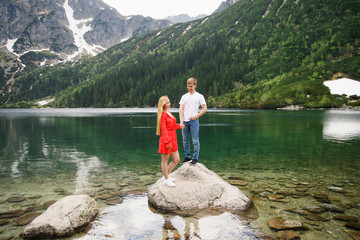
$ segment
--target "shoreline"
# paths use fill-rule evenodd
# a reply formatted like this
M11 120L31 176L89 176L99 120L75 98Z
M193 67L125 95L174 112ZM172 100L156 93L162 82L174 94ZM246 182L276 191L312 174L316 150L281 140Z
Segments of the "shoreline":
M356 107L350 106L346 106L339 108L305 108L298 105L291 105L289 106L284 107L275 109L278 110L288 110L292 111L309 110L342 110L346 111L350 110L355 111L360 111L360 106L354 106Z
M357 110L355 111L360 110L360 106L350 106L346 105L342 107L338 108L308 108L298 105L291 105L283 107L278 107L273 109L253 108L226 108L212 107L208 107L208 111L230 111L255 110L257 111L262 110L266 111L277 110ZM16 108L6 107L0 106L0 110L4 109L13 110L22 109L20 110L35 109L51 109L55 110L56 109L61 110L84 109L111 109L113 110L118 109L127 110L125 109L134 110L145 110L147 111L152 110L156 110L157 112L157 107L149 107L151 106L145 107L91 107L76 107L72 108L68 107L61 108L45 106L31 107L26 108L22 107ZM176 107L171 107L172 110L177 110L180 108Z

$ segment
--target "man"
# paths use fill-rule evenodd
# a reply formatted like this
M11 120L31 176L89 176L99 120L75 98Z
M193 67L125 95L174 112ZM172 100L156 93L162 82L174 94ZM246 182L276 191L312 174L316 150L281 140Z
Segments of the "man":
M203 95L197 92L196 93L197 81L195 78L189 78L187 81L187 88L189 92L183 95L179 103L180 105L180 109L179 113L180 119L180 126L182 130L183 141L183 145L185 153L185 157L181 164L191 161L190 164L195 165L198 161L200 147L199 136L199 122L198 118L205 114L207 111L207 106ZM194 151L192 157L190 151L190 134L191 134ZM199 106L203 109L199 112Z

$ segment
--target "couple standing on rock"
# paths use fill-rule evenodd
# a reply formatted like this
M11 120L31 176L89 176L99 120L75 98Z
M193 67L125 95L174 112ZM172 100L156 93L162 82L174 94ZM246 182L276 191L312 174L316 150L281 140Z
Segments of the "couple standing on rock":
M199 133L199 122L198 118L205 114L207 110L206 102L202 94L196 92L197 82L196 78L189 78L187 81L187 88L189 92L183 95L179 103L180 107L179 115L180 119L180 124L176 124L176 119L169 111L171 104L169 98L166 96L162 96L159 100L158 104L157 123L157 128L156 135L160 135L158 153L161 153L161 169L163 174L162 181L168 186L175 187L175 179L169 176L169 175L179 162L180 158L178 150L176 130L182 129L183 145L185 153L185 157L181 164L191 161L190 163L194 165L198 162L199 150L200 150ZM190 147L190 133L191 135L194 148L193 156L191 158ZM172 161L169 165L168 160L171 155ZM199 106L203 109L199 112Z

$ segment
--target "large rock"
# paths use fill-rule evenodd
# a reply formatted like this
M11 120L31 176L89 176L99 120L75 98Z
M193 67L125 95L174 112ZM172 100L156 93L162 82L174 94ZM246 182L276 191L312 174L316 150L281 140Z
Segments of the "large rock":
M21 236L26 239L29 238L36 239L54 237L59 237L72 235L76 231L88 225L90 222L94 220L99 211L96 201L87 195L70 195L59 200L48 208L44 213L33 220L24 230Z
M194 166L189 164L185 164L170 175L176 179L176 187L169 187L159 180L148 189L148 198L149 204L158 209L181 214L195 214L197 211L208 208L213 208L221 210L238 210L242 211L247 209L251 206L252 202L249 198L236 187L231 185L223 180L220 176L206 168L203 164L198 163Z

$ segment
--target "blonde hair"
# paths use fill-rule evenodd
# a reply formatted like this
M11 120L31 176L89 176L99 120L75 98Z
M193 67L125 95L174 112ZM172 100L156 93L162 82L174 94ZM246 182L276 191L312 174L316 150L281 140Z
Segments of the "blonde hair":
M165 104L166 104L169 99L168 96L161 96L158 102L157 122L157 126L156 135L160 135L161 133L160 127L161 123L161 117L163 112L163 108Z
M191 83L196 86L197 84L197 80L194 78L192 77L187 80L187 84Z

